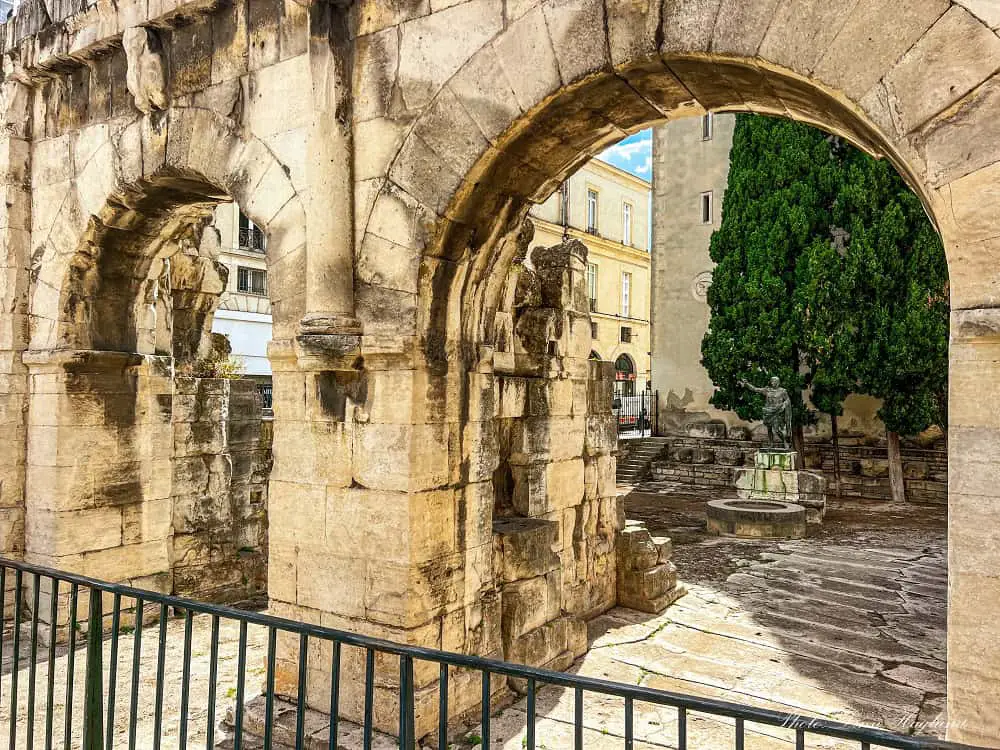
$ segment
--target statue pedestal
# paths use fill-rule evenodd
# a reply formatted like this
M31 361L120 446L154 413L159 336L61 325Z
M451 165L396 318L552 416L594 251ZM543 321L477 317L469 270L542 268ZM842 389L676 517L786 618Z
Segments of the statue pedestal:
M825 515L826 489L825 479L819 474L802 470L799 454L792 450L761 449L754 455L754 466L737 469L735 483L740 500L776 501L801 505L806 509L806 519L808 523L820 523Z

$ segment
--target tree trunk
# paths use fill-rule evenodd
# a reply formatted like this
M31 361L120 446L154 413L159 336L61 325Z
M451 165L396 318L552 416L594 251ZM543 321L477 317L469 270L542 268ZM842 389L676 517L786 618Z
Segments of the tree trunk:
M891 493L893 502L902 503L906 501L905 488L902 465L899 433L887 430L888 464Z
M794 425L792 432L792 447L799 455L799 460L804 462L804 430L802 425Z
M839 447L839 440L837 416L835 414L831 414L834 460L834 481L835 479L834 497L840 499L841 477Z

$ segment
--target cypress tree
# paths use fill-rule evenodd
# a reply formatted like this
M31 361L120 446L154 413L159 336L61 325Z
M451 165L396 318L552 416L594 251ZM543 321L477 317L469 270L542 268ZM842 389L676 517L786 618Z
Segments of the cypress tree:
M944 425L947 376L948 282L943 247L921 204L888 162L876 160L811 127L785 120L738 114L734 134L728 187L723 201L721 226L712 236L710 254L716 265L708 298L711 314L709 329L702 343L703 363L716 387L711 403L749 420L760 418L760 398L736 385L741 377L762 386L767 375L777 375L790 393L801 448L801 426L812 419L802 392L808 388L813 406L831 416L836 441L836 422L848 393L865 393L883 400L879 415L886 427L893 498L904 499L898 435L918 433L933 424Z
M739 115L735 126L728 183L722 206L721 225L711 238L710 255L716 265L707 298L711 313L709 328L702 342L702 362L716 387L711 401L717 408L732 410L745 420L761 419L762 398L737 384L743 378L762 387L769 376L778 376L792 398L796 442L801 442L801 426L811 418L801 395L807 380L801 368L802 321L795 301L796 266L804 251L820 237L829 236L832 202L839 165L828 136L808 126L784 119Z
M883 400L878 415L886 426L892 498L899 503L905 499L899 436L917 433L935 424L946 424L945 394L947 389L949 304L947 267L943 247L918 198L907 188L892 166L851 149L845 159L844 177L834 206L834 220L850 231L845 273L850 285L850 303L844 326L851 331L855 349L853 357L858 390Z

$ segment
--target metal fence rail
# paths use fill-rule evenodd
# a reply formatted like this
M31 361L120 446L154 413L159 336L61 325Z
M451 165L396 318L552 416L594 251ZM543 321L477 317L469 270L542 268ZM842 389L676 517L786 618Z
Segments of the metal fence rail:
M177 736L177 747L190 747L192 680L192 627L196 614L211 618L205 747L212 748L218 738L215 729L220 708L215 698L219 669L220 623L238 626L236 687L231 696L235 718L233 748L243 747L243 712L246 699L248 626L266 629L266 646L264 748L273 747L277 639L281 635L298 639L297 699L294 738L295 747L304 747L309 643L315 640L330 643L332 677L327 706L332 717L328 748L337 749L342 655L347 648L359 649L364 656L364 705L362 746L372 747L376 655L384 665L387 656L398 662L398 747L415 749L414 663L427 662L437 665L438 747L448 747L450 707L449 681L457 668L481 675L481 744L490 747L491 727L490 688L505 677L517 678L528 685L524 748L535 750L538 715L536 691L545 684L571 689L574 703L573 748L584 748L584 695L593 694L621 698L624 723L623 748L633 748L636 704L644 703L676 710L678 749L685 750L697 740L689 721L694 714L735 719L730 748L743 749L750 724L793 730L796 750L804 750L815 737L840 738L859 748L907 748L917 750L956 750L972 747L727 702L396 643L263 614L207 604L100 581L0 558L0 591L5 592L2 613L7 627L0 635L0 660L9 676L9 688L0 695L0 716L9 724L9 748L57 747L108 750L113 747L147 747L137 741L137 702L142 682L150 689L140 662L142 638L157 639L151 748L160 749L167 724ZM171 618L184 625L180 673L166 669L167 627ZM116 730L116 712L122 710L115 688L123 666L129 673L131 711L124 735ZM133 627L122 625L124 614L150 609L157 627L147 634L141 617L132 617ZM179 709L167 717L164 710L164 694L167 687L180 689ZM84 665L82 710L73 711L78 662ZM134 646L131 666L119 664L119 645L129 638ZM58 723L52 703L61 695L65 703ZM64 652L65 669L53 670L58 648ZM21 682L27 670L27 687Z

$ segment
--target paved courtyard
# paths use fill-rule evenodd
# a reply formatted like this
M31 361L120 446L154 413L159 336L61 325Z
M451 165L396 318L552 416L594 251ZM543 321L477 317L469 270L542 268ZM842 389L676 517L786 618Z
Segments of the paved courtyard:
M627 498L628 517L646 520L652 531L675 538L674 559L690 592L659 617L616 608L590 623L591 651L572 668L579 674L889 729L944 736L946 574L945 513L942 508L848 503L834 506L822 527L803 540L784 542L747 542L706 537L703 531L703 497L666 484L646 484ZM543 688L538 695L537 745L552 750L572 745L573 695L554 688ZM623 701L589 696L585 699L585 748L621 748L624 734ZM194 630L191 746L205 746L209 620L196 617ZM676 711L636 704L636 748L677 747ZM156 647L156 627L147 627L143 643L142 674L137 732L140 747L151 745ZM217 696L220 720L235 697L236 628L223 623ZM731 745L733 722L692 714L689 719L689 747L715 750ZM526 711L523 698L500 712L494 721L492 746L512 750L523 748ZM121 640L115 747L126 745L132 638ZM263 681L264 634L250 628L247 697L255 695ZM792 731L748 725L748 748L794 748ZM178 694L174 684L164 694L164 747L176 747ZM182 646L182 621L172 620L168 628L167 669L178 663ZM61 648L57 661L56 728L60 738L65 658ZM2 696L10 695L10 648L5 650ZM82 711L82 651L77 661L76 711ZM27 670L20 669L21 726L25 722ZM43 663L37 673L39 710L43 706L47 671ZM475 747L481 730L470 727L457 747ZM815 739L807 747L857 746ZM0 716L0 736L7 736L8 718ZM39 722L34 745L41 747L44 733Z

